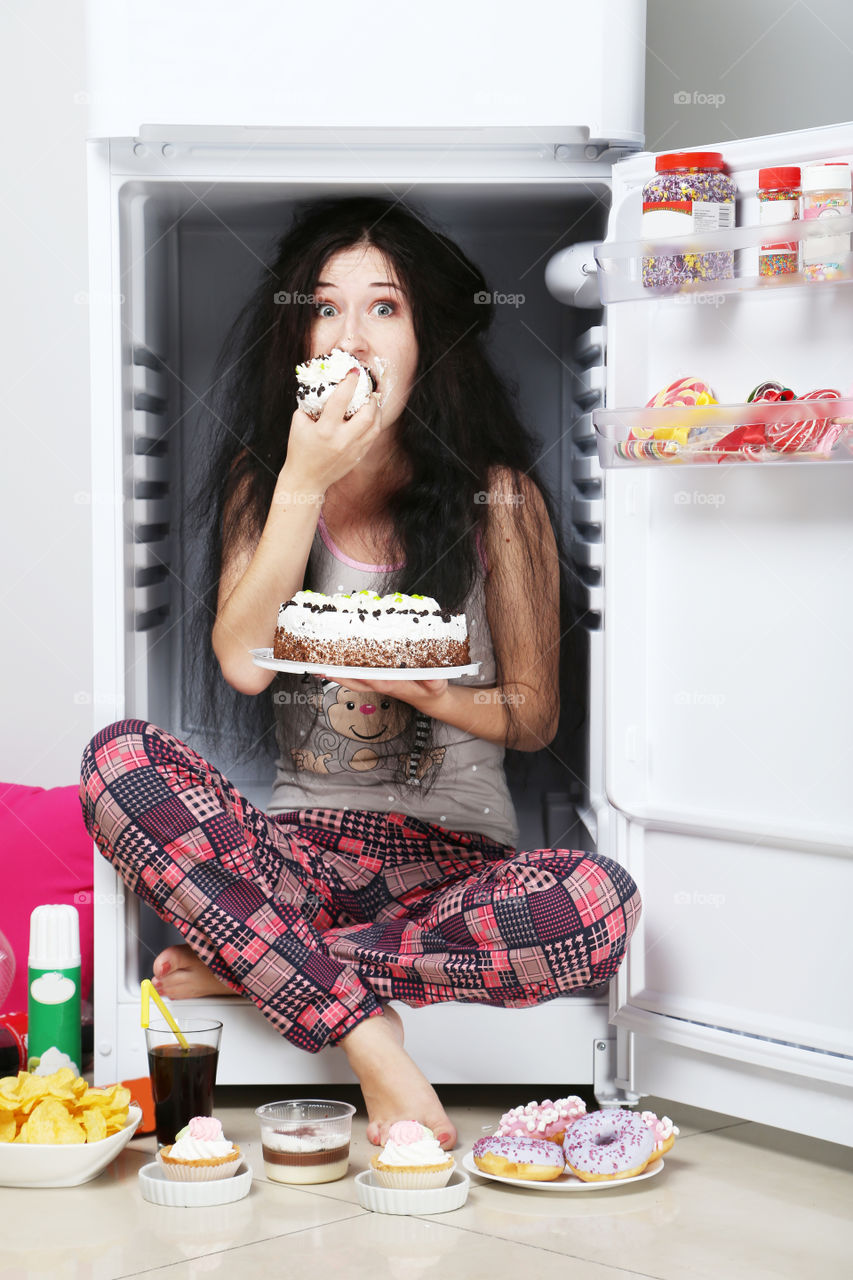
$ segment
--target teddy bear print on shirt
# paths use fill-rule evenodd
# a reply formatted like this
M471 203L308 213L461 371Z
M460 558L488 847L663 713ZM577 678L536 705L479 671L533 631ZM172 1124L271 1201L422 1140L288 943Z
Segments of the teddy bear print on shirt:
M320 712L319 724L313 730L314 750L307 747L290 749L295 769L327 774L349 771L370 772L393 757L393 752L375 750L381 745L392 743L402 735L416 713L408 704L385 695L357 692L342 685L329 683L311 697ZM440 768L446 748L440 747L421 753L414 762L409 754L400 754L398 758L409 775L420 781L430 767Z

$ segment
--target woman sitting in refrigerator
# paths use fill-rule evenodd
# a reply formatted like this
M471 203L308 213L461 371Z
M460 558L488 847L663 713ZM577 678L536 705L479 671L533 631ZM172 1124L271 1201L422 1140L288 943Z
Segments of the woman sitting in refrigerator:
M212 596L206 622L220 688L235 700L217 727L244 722L247 747L275 735L279 754L271 801L265 813L244 798L219 770L162 727L125 720L98 733L84 754L81 794L88 829L127 885L184 934L185 945L169 946L153 962L155 986L171 999L237 992L251 999L285 1039L310 1052L338 1044L362 1085L372 1142L380 1143L395 1119L419 1119L449 1148L457 1135L434 1089L406 1051L394 999L414 1007L450 1000L522 1008L605 982L617 972L640 911L639 893L626 870L604 856L561 848L516 852L518 832L503 767L505 750L556 753L581 718L577 618L546 490L531 477L538 451L483 347L493 310L483 275L457 245L398 202L353 197L304 209L280 243L278 255L235 327L225 355L219 446L198 442L216 461L209 497ZM306 588L325 593L365 589L433 596L444 610L466 613L476 674L459 680L361 680L278 674L255 665L248 650L271 646L280 603ZM378 390L356 414L344 417L357 376L347 375L315 421L296 407L295 364L338 346L372 370Z

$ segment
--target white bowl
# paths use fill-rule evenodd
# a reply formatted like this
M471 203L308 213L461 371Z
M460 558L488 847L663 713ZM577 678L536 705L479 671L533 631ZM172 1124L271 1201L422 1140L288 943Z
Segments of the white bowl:
M470 1180L467 1174L456 1168L445 1187L423 1190L404 1190L381 1187L376 1183L372 1169L356 1174L355 1181L358 1202L362 1207L375 1212L403 1215L427 1215L445 1213L462 1207L466 1202L470 1186Z
M128 1119L124 1127L116 1133L96 1142L77 1144L46 1144L0 1143L0 1186L13 1187L40 1187L49 1188L77 1186L94 1179L112 1161L131 1139L142 1118L142 1110L137 1104L129 1106Z
M251 1167L242 1160L234 1176L219 1180L195 1182L174 1181L168 1178L161 1163L155 1162L147 1164L140 1169L138 1176L140 1191L144 1199L152 1203L169 1207L200 1207L220 1205L234 1202L243 1198L249 1194L253 1177Z

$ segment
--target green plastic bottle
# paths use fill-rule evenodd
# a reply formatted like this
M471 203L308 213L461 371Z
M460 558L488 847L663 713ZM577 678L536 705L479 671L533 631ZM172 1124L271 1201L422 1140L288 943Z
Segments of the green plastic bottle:
M81 959L79 937L79 917L75 907L63 904L37 906L31 914L28 971L28 1068L44 1075L69 1064L79 1076L82 1062L81 1041Z

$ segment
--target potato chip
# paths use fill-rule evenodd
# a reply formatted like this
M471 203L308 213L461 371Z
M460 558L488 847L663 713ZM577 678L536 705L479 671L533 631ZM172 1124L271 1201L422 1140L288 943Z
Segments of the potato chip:
M19 1091L20 1102L18 1108L28 1115L41 1100L46 1098L49 1092L47 1077L38 1076L33 1073L19 1073L20 1086ZM24 1079L20 1081L20 1075L24 1075Z
M75 1072L68 1068L60 1068L59 1070L42 1078L47 1083L47 1095L69 1101L76 1097L73 1087L76 1077Z
M71 1117L61 1100L46 1097L34 1107L27 1123L28 1142L40 1144L78 1144L86 1141L86 1133L83 1127Z
M124 1085L114 1084L104 1088L92 1088L69 1068L65 1067L45 1076L24 1072L0 1079L0 1142L51 1144L75 1144L100 1141L123 1128L127 1122L131 1092Z
M107 1122L102 1112L98 1110L88 1109L81 1114L80 1119L86 1134L86 1141L91 1142L99 1141L108 1136L108 1127Z
M6 1098L16 1100L19 1098L19 1092L20 1084L18 1076L0 1078L0 1098Z

